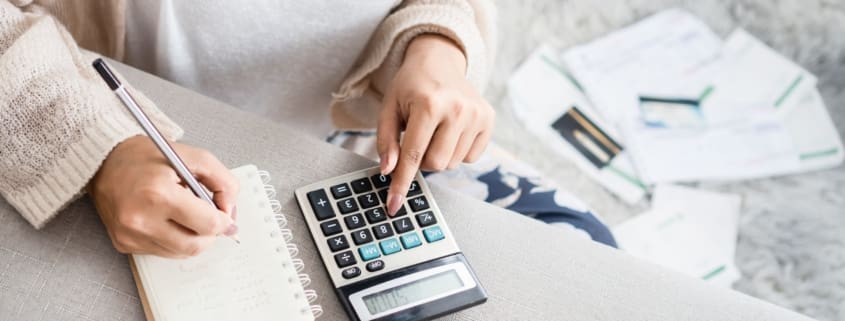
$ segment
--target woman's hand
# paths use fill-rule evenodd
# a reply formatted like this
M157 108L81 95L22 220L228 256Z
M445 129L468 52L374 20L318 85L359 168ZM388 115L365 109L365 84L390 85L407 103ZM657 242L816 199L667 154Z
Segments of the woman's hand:
M406 51L404 60L385 95L378 126L378 151L381 160L380 165L382 174L391 173L392 181L388 192L387 211L393 216L401 207L416 172L420 169L434 171L454 168L462 162L474 162L485 148L490 138L495 116L494 110L465 78L466 59L461 50L449 39L436 35L422 35L415 38ZM400 133L404 129L405 133L400 146Z
M194 175L212 192L215 203L226 212L220 211L193 194L191 190L184 186L180 178L150 139L145 136L134 136L122 142L109 154L90 185L90 192L98 212L112 240L114 246L120 253L150 254L172 258L182 258L198 254L214 242L218 234L232 235L237 231L233 218L239 185L237 180L222 163L207 151L180 144L171 144Z

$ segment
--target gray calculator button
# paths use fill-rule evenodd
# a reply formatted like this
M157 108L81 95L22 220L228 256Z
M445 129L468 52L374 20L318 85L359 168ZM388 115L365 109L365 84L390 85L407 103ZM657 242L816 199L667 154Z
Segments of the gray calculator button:
M344 218L347 228L350 230L356 229L364 226L367 223L364 221L364 217L360 214L355 214L344 217Z
M369 223L372 224L386 220L387 216L386 217L385 211L382 207L379 207L369 210L364 213Z
M408 203L410 207L413 212L418 212L429 208L429 205L427 200L425 196L420 196L409 200Z
M413 224L409 218L403 218L398 220L394 220L393 223L395 229L397 233L403 233L414 229L414 228Z
M387 237L393 236L394 234L392 229L390 223L386 223L372 227L373 232L376 238L379 239L383 239Z
M348 198L337 202L337 206L341 213L344 214L350 213L358 210L358 206L354 198Z
M357 197L358 201L363 209L365 209L373 207L378 205L379 204L378 197L375 193L369 193L367 194L361 195Z
M352 251L347 251L334 255L334 258L339 268L343 268L354 264L357 263Z
M321 229L325 237L326 236L330 236L342 232L342 228L339 223L338 220L329 220L331 221L327 221L320 224Z
M369 272L373 272L378 271L383 269L385 265L383 261L381 260L376 260L366 264L366 268Z
M436 219L434 215L430 210L426 212L419 214L417 214L416 217L418 223L420 227L423 227L431 225L437 223Z
M333 237L328 239L327 241L330 248L332 252L334 252L345 249L349 248L349 245L347 240L345 236L343 235L338 235L340 236Z
M352 192L348 184L344 183L343 184L339 184L331 187L330 189L335 199L339 199L353 195L352 194Z
M371 179L373 183L376 188L382 188L390 185L391 181L391 179L390 175L386 175L376 174L371 177Z
M422 193L421 187L417 181L413 181L409 187L409 189L406 195L409 197L418 195Z
M347 279L350 279L358 276L361 274L361 270L357 267L351 267L342 271L342 276Z
M322 220L330 218L336 216L332 208L325 190L320 189L307 193L307 197L312 208L318 220Z
M372 235L371 235L369 230L365 229L355 231L351 233L354 241L356 245L360 245L372 241Z

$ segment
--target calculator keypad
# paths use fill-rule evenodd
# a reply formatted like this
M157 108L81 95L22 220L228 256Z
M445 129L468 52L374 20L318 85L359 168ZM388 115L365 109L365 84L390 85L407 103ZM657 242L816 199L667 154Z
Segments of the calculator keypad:
M402 251L412 249L444 239L445 235L437 224L437 220L433 212L429 210L430 205L418 181L413 181L409 189L407 205L401 207L394 217L388 217L385 207L388 190L391 181L390 177L378 174L312 191L306 194L312 208L320 223L320 227L331 251L335 253L334 258L343 278L350 279L357 277L361 274L361 268L355 265L359 262L366 262L366 271L373 272L381 270L391 261L383 258ZM337 216L332 205L335 205L342 218L327 220Z

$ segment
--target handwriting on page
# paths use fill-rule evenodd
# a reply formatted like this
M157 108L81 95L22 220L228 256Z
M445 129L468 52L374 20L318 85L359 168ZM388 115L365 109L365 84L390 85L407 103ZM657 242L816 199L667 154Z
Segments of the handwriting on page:
M279 273L278 269L268 269L263 263L265 254L257 253L256 248L251 248L248 244L234 245L223 240L201 255L183 260L154 259L157 269L168 269L169 273L160 273L167 276L166 286L175 289L181 289L178 296L164 295L170 302L162 302L181 315L203 315L207 316L238 315L247 315L260 312L263 308L271 303L271 299L280 285L276 284L268 284L268 280L277 279L272 273Z

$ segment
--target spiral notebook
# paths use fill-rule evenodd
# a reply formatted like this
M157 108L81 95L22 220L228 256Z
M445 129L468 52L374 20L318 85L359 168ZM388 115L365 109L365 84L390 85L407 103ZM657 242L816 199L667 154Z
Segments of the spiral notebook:
M317 298L315 291L304 289L310 284L310 277L302 272L304 267L302 260L295 258L298 252L296 245L291 243L292 233L286 228L287 222L285 216L280 212L281 206L275 198L275 188L268 184L270 175L250 164L231 171L240 181L240 193L237 204L240 245L225 237L220 237L213 245L198 256L180 260L144 255L133 255L130 261L147 320L151 321L196 320L286 320L290 321L313 320L322 313L322 307L312 304Z

